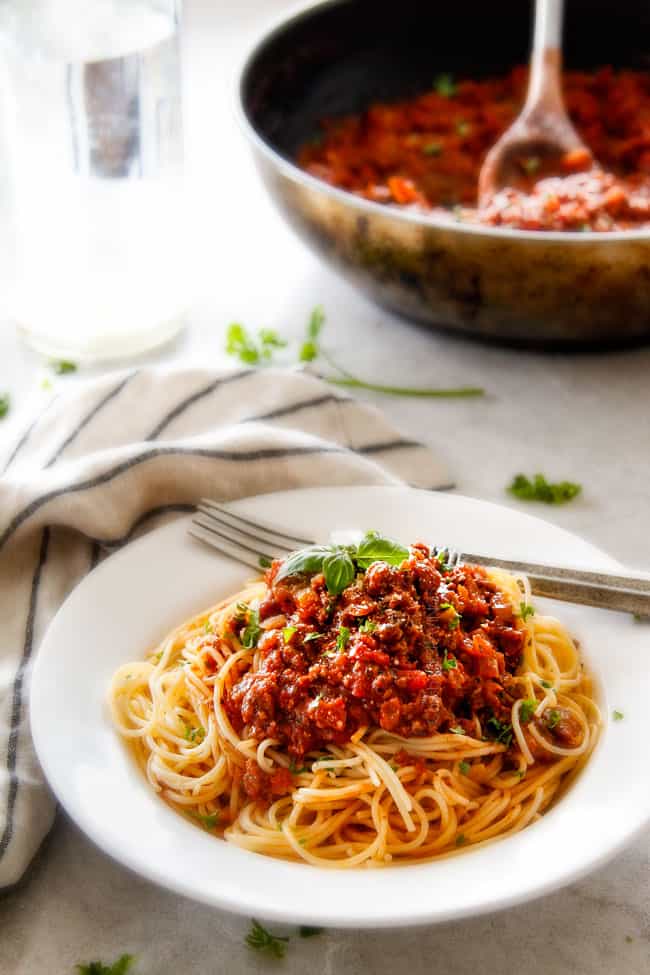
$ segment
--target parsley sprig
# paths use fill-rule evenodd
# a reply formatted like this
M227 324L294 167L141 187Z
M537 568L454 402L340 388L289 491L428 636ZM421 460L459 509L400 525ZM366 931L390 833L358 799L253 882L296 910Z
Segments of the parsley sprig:
M537 501L548 504L565 504L581 493L582 488L580 484L568 481L562 481L553 483L549 482L543 474L539 473L532 478L520 473L515 476L508 488L509 493L521 500L530 501Z
M335 375L327 375L323 377L329 383L342 387L376 392L388 395L424 398L465 398L485 395L482 387L464 386L453 388L419 388L369 382L354 375L333 361L319 343L325 320L325 314L322 306L317 306L312 310L307 326L305 336L299 351L299 363L312 362L319 358L324 359L334 371ZM258 331L257 338L240 323L231 323L227 329L225 350L228 354L237 358L244 364L258 366L270 363L276 351L289 345L275 330L263 329Z
M0 419L6 417L9 412L11 403L10 396L7 392L3 394L0 394Z
M273 934L264 927L257 921L254 918L251 922L251 928L245 939L246 945L250 948L264 954L277 959L281 959L285 956L289 939L287 936L278 936Z

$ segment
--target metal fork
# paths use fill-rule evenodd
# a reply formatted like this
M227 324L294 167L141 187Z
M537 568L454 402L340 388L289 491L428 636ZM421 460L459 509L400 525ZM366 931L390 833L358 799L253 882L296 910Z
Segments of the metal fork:
M492 567L527 574L533 594L569 602L631 613L643 617L650 617L650 577L580 570L576 568L510 560L434 546L432 552L453 567L463 564L472 564ZM314 540L287 533L278 527L262 523L235 513L228 508L208 499L201 500L188 532L221 553L258 571L268 567L274 558L282 558L296 549L315 544Z

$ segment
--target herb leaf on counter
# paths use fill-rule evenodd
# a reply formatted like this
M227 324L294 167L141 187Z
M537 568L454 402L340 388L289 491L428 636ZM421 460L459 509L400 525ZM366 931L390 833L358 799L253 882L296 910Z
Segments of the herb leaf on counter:
M77 972L81 975L125 975L129 971L133 961L133 956L124 953L116 962L109 966L98 961L94 961L86 964L80 964L76 965Z
M60 375L76 372L78 368L77 364L69 360L53 360L50 364L55 374Z
M10 397L8 393L0 394L0 419L6 417L9 412L10 408Z
M542 502L548 504L564 504L571 500L581 493L582 485L568 481L550 483L543 474L537 473L532 479L523 474L517 474L513 479L507 490L520 500Z
M481 396L486 392L481 387L465 386L446 388L420 388L368 382L353 375L333 361L320 345L320 339L325 320L325 313L321 305L312 310L307 326L305 338L300 348L298 359L300 363L312 362L322 357L338 375L321 376L326 381L337 386L370 391L388 395L423 398L461 398ZM237 358L244 364L256 366L269 364L276 350L287 346L288 342L280 337L277 332L267 329L259 330L257 339L239 323L232 323L227 329L225 352Z
M275 936L254 919L251 922L251 928L245 939L246 945L250 948L278 959L282 959L285 955L289 938L281 936Z

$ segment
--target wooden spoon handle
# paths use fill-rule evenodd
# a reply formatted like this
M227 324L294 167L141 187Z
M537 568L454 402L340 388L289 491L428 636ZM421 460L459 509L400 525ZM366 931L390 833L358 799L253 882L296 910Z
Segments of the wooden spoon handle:
M563 107L561 85L562 39L564 0L536 0L533 45L531 56L530 80L524 112L527 114L541 107L544 111L557 110L564 111Z

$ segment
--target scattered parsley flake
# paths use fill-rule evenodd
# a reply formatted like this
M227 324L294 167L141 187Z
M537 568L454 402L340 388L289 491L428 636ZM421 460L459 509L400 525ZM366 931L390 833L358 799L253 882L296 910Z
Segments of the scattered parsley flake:
M456 124L456 132L460 137L464 137L471 133L471 124L464 120L459 120Z
M377 624L373 621L369 619L365 619L363 623L360 625L359 630L360 633L371 633L375 632L377 628Z
M582 488L579 484L568 481L562 481L554 483L549 482L544 475L538 473L531 479L523 474L516 474L508 488L508 492L520 500L529 501L536 501L548 504L565 504L581 493Z
M52 360L50 366L55 373L55 374L60 375L76 372L78 368L77 364L75 362L68 360Z
M270 568L272 564L272 560L266 556L260 556L258 560L258 565L259 563L260 568L265 569Z
M460 621L460 616L454 606L448 602L440 603L439 609L445 613L452 611L453 615L448 619L448 628L451 630L458 628Z
M471 770L471 766L469 762L463 760L459 762L459 770L463 775L467 776Z
M348 643L350 635L350 629L344 626L341 626L338 633L336 642L336 646L339 651L341 651L345 649Z
M194 744L200 744L205 737L206 732L202 726L194 727L188 724L185 724L184 739Z
M446 651L442 661L441 667L444 672L457 668L457 660L453 657L448 657Z
M213 632L213 627L211 622L209 619L205 621L204 631L207 635L208 634Z
M303 925L299 927L299 936L302 938L310 938L322 934L324 929L323 928Z
M455 726L457 727L451 728L449 729L450 733L458 735L464 735L465 733L464 729L459 726Z
M529 617L535 614L535 609L533 606L522 601L520 604L520 618L524 621Z
M443 148L442 143L433 141L423 145L422 150L423 154L428 156L435 157L441 155Z
M95 961L85 964L77 964L76 969L79 975L126 975L134 959L132 955L127 954L123 954L118 960L111 965L105 965L99 961Z
M516 773L520 780L526 775L526 769L518 769Z
M546 680L541 680L541 686L547 689L552 689L553 686L552 683Z
M523 160L522 164L525 171L530 174L537 172L540 167L541 163L539 157L534 156L530 156Z
M527 699L522 701L519 711L519 718L522 723L526 723L530 721L537 706L537 701L534 699Z
M560 720L561 716L560 711L556 709L547 709L545 712L545 717L547 726L550 730L554 729Z
M278 936L274 935L265 928L256 920L252 919L251 924L251 928L244 941L248 947L277 959L281 959L285 956L287 945L289 941L289 937Z
M255 609L248 609L248 617L247 622L240 635L240 639L242 646L246 649L251 649L256 647L262 632L259 622L259 612Z
M452 75L448 73L444 73L437 76L434 80L433 86L436 93L446 98L450 98L456 95L458 89Z
M0 395L0 419L6 417L10 410L11 401L9 393L5 393Z
M201 823L206 830L212 830L219 823L220 817L219 811L208 815L204 815L196 813L192 813L193 817Z
M466 843L466 839L465 835L461 833L456 838L455 843L456 847L464 845Z
M310 642L322 638L324 634L317 632L312 632L305 637L304 640L305 643Z
M163 654L162 650L155 655L154 659L156 663L157 664L158 664L162 658Z
M508 723L502 722L493 715L487 722L486 727L495 741L509 747L512 741L512 726Z
M295 626L288 626L283 629L283 635L284 643L286 644L290 642L292 637L297 631Z
M41 381L40 384L41 389L45 391L50 391L53 387L52 381L49 376L44 376Z
M614 709L612 715L614 721L620 721L624 719L624 713L619 710Z

